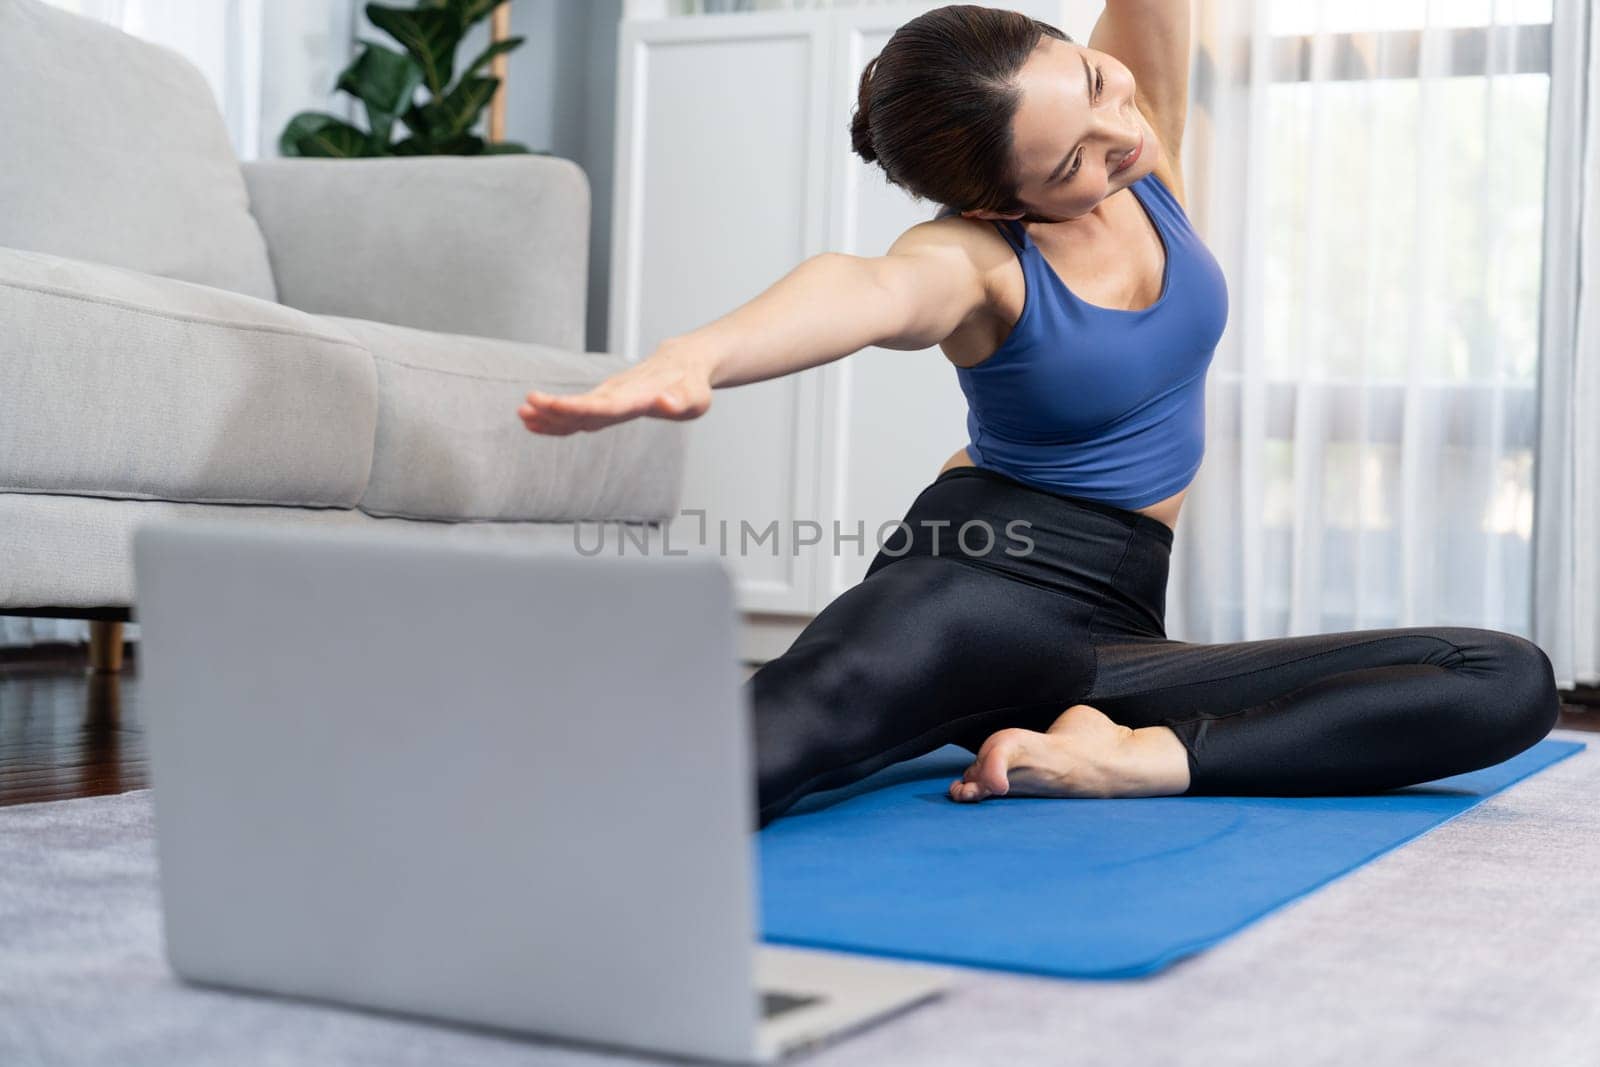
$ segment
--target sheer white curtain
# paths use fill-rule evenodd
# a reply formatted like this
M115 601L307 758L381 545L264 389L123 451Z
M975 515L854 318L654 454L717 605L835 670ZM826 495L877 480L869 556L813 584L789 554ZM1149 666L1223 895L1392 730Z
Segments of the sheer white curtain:
M1600 5L1593 0L1557 0L1546 237L1544 339L1541 369L1541 436L1536 523L1534 639L1550 654L1559 686L1600 685Z
M1207 455L1176 537L1169 603L1169 633L1186 641L1228 641L1391 626L1471 624L1530 636L1534 460L1537 446L1540 278L1551 32L1551 0L1195 0L1196 57L1183 155L1191 218L1223 266L1230 285L1230 321L1209 377Z
M348 108L331 95L338 74L352 54L353 0L47 0L58 7L104 21L136 36L174 48L200 67L214 91L237 153L244 159L276 155L276 140L287 119L300 109L315 108L349 116ZM0 646L88 641L88 625L85 621L0 616ZM137 624L126 628L126 637L137 640Z

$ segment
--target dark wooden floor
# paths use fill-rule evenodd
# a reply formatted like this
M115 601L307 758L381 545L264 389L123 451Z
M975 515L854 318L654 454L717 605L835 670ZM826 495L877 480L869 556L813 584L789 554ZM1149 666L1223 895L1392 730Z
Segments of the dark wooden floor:
M125 669L115 676L89 673L86 646L59 645L0 650L0 806L116 793L148 786L148 770L138 695L137 642L127 645ZM1565 705L1560 727L1600 731L1600 706L1589 694L1563 694L1586 702Z
M137 669L131 654L122 674L90 675L86 647L61 645L0 650L0 806L114 793L145 787L148 783L144 739L137 703Z

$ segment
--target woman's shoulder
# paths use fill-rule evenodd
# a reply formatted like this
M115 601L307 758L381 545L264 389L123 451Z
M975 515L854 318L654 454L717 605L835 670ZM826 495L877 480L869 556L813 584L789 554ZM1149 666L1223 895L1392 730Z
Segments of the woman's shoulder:
M974 272L983 289L983 305L943 343L946 353L958 366L974 360L967 350L990 352L999 343L995 335L1004 333L1019 317L1025 301L1026 285L1016 246L1001 231L995 220L968 217L943 207L935 217L909 227L891 246L890 253L932 254L938 256L945 268Z
M966 217L954 208L942 206L931 219L914 225L906 231L907 235L921 231L934 241L958 243L975 252L986 250L992 253L1010 254L1015 238L1002 235L1016 233L1020 227L1016 222Z
M911 225L897 239L896 244L933 245L944 244L958 246L970 252L988 252L1007 251L1008 242L1001 237L1001 224L994 220L966 217L956 209L941 205L934 217Z

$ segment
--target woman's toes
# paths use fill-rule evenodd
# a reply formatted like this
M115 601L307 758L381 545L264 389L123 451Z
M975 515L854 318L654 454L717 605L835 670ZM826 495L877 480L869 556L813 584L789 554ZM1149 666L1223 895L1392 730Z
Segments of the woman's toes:
M1008 775L1011 755L1015 747L998 745L981 760L975 778L976 784L988 795L1004 795L1009 791L1010 785Z
M985 779L980 777L980 762L976 761L966 768L962 777L952 782L949 791L950 796L955 800L968 802L981 800L993 795L995 791Z
M1026 762L1037 741L1043 736L1020 728L1009 728L998 731L987 739L979 751L974 779L993 795L1005 795L1011 788L1010 776L1013 769L1021 763Z
M1099 795L1098 788L1085 777L1085 753L1066 750L1088 744L1099 747L1118 737L1096 728L1092 719L1104 717L1095 709L1084 708L1071 717L1072 731L1055 728L1049 734L1018 728L1006 728L988 736L962 778L950 784L950 796L955 800L972 801L1009 795L1028 796ZM1106 721L1112 732L1123 729ZM1083 727L1088 725L1091 736L1084 736ZM1078 736L1063 736L1069 732Z

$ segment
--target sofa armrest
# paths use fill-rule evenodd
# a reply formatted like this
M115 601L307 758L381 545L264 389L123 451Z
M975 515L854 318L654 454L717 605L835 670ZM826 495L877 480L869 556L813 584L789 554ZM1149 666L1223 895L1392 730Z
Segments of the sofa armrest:
M438 331L541 343L581 352L585 346L590 190L586 175L575 162L554 157L509 155L480 157L443 156L365 159L275 159L243 163L252 210L264 233L281 303L309 312L342 315Z

